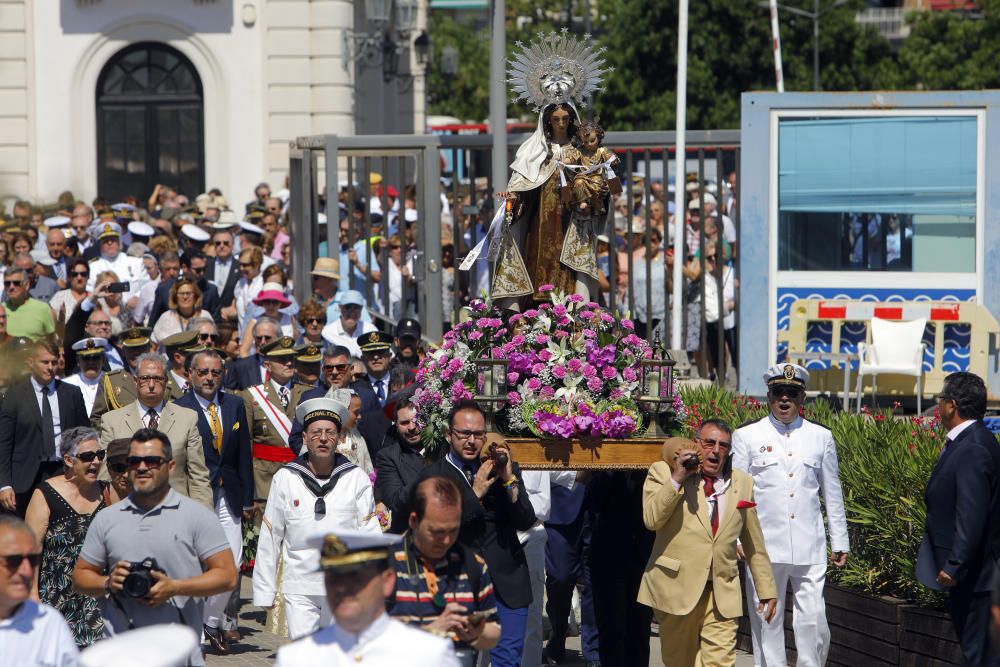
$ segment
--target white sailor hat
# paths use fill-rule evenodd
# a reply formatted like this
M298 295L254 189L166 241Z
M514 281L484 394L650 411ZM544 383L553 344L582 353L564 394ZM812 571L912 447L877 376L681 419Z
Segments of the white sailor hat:
M193 241L201 243L207 242L211 238L210 234L197 225L195 224L185 224L180 230L182 234Z
M339 429L343 422L340 411L338 402L328 398L322 397L307 400L300 403L296 409L296 419L301 423L304 430L311 422L321 419L326 419L336 422Z
M111 236L120 237L121 233L121 226L115 222L99 222L91 227L91 234L97 241Z
M60 216L56 215L45 219L43 224L49 229L54 229L64 227L69 224L71 218L64 216Z
M36 249L30 251L29 255L36 264L40 264L44 266L55 266L56 262L49 254L47 250L43 249Z
M152 237L155 233L154 227L144 222L136 221L128 224L127 229L133 236Z
M404 218L406 222L416 222L418 219L418 213L416 209L410 208L406 208L404 212Z
M83 667L103 667L107 665L127 665L140 663L145 667L178 667L189 663L190 655L202 638L188 626L174 623L152 625L121 633L110 638L99 641L82 651L79 657L79 664Z
M107 351L108 343L106 339L99 337L88 337L75 342L72 346L72 350L76 352L78 357L98 356L103 354Z
M779 363L768 368L764 375L764 379L768 387L779 385L791 385L804 389L809 379L809 372L803 367L797 364L789 363Z
M263 236L265 233L264 229L250 222L243 221L239 223L240 228L245 232L256 234Z
M337 388L328 391L326 397L332 400L337 404L337 408L341 416L341 424L345 424L349 418L349 408L352 398L358 394L355 390L348 388Z
M319 532L307 538L307 546L320 550L320 569L347 572L358 569L372 563L387 563L389 551L402 543L402 536L385 533L371 533L345 529L334 532Z

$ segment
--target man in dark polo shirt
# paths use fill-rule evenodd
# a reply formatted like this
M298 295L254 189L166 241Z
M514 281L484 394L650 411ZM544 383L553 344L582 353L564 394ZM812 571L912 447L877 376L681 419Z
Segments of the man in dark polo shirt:
M404 534L403 543L390 552L390 560L396 572L395 600L389 608L389 614L401 622L453 639L460 663L469 667L475 664L477 651L489 650L496 645L500 634L492 585L486 563L481 557L457 542L462 513L462 496L457 484L449 478L437 476L425 479L411 489L409 531Z

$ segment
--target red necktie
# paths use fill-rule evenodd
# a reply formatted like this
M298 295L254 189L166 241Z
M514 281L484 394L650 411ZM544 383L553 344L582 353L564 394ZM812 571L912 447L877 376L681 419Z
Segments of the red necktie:
M715 478L707 476L704 476L704 490L706 498L710 498L715 492L714 487ZM713 535L717 534L718 524L717 499L711 506L711 524Z

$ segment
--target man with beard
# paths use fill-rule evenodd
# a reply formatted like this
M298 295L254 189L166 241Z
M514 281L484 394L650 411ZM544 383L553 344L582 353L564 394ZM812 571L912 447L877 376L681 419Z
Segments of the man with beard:
M408 518L405 512L412 491L412 487L420 475L425 463L421 452L423 448L420 429L416 420L416 409L408 399L403 399L395 405L395 422L390 429L375 456L375 467L377 471L375 492L376 500L383 503L392 513L389 532L400 533L406 531Z
M822 491L832 551L829 562L837 568L845 566L849 548L848 532L835 442L829 429L806 420L800 415L809 376L807 369L795 364L777 364L768 369L764 377L768 387L769 416L733 432L733 468L749 473L753 478L760 522L777 589L777 613L774 621L765 624L757 614L750 615L755 664L766 667L786 664L784 618L785 593L790 589L794 603L793 628L799 665L811 667L824 665L831 645L823 594L827 565L826 533L820 501ZM753 610L760 604L752 576L748 576L746 592L748 607Z

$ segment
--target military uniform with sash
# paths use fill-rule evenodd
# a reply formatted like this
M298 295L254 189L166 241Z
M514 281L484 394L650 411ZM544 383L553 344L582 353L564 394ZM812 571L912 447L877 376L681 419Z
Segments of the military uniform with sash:
M295 452L289 447L288 440L295 417L295 409L304 393L310 390L310 386L292 381L287 404L283 406L276 384L269 379L264 382L239 392L243 398L248 419L251 429L254 477L257 499L266 501L273 475L283 466L296 458ZM265 357L296 356L293 339L286 336L273 341L260 350Z
M91 424L93 428L100 430L102 416L107 412L120 408L137 400L138 396L135 379L131 372L125 369L119 369L114 371L106 372L98 388L90 416ZM148 351L150 344L151 329L143 327L133 327L122 332L119 337L121 347L134 351L138 349L140 353Z

